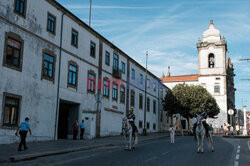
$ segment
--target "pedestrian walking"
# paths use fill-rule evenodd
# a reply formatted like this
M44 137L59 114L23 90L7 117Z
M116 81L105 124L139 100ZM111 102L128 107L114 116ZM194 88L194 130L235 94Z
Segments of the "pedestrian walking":
M26 137L29 130L31 136L31 131L29 122L29 118L27 117L26 117L24 122L21 123L17 129L16 133L14 134L17 135L18 135L18 131L20 135L20 143L18 149L18 151L22 151L22 145L24 148L24 150L28 149L27 145L26 147Z
M78 120L75 120L74 124L73 125L73 140L76 140L77 138L79 125Z
M84 131L85 131L85 127L84 120L82 120L82 122L80 124L80 139L83 139Z
M175 127L172 125L171 124L169 129L171 142L172 143L176 142L175 141Z
M226 124L224 122L224 135L227 135L228 131L228 128Z

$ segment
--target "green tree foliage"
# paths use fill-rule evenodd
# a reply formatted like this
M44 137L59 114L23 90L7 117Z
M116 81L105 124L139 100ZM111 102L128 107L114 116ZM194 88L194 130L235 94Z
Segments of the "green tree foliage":
M183 117L187 118L191 118L195 116L195 115L199 110L201 106L204 107L209 117L214 118L220 111L219 107L214 98L206 89L199 85L198 86L192 85L181 84L177 84L172 90L173 91L165 96L163 103L164 109L170 114L174 114L178 113L182 115Z

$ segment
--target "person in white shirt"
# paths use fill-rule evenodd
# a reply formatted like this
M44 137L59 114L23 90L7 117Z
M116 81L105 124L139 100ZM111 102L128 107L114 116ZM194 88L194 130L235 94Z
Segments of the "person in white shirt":
M170 133L171 143L174 143L175 141L175 127L172 125L170 125L169 131Z

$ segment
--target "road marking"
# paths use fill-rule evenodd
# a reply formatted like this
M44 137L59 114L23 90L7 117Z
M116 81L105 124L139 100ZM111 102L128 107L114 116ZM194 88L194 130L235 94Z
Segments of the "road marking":
M250 152L250 140L248 140L248 148Z
M166 152L162 153L162 155L165 155L169 153L170 152Z
M238 145L238 149L240 149L240 145Z
M239 160L239 154L236 155L236 160Z
M234 166L238 166L239 164L239 162L237 161L235 161Z
M241 152L240 151L240 149L237 149L237 153Z
M146 160L144 161L146 162L157 159L157 157L155 156Z

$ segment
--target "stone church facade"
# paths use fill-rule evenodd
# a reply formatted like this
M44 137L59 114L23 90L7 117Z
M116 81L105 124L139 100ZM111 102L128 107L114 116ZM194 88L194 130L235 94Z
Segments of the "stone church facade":
M220 31L215 28L212 20L211 19L209 28L203 32L203 41L198 40L197 46L198 52L198 74L192 75L170 76L170 71L166 77L163 75L162 79L163 83L171 89L177 84L181 84L184 83L190 85L200 85L207 89L210 94L215 98L220 109L220 112L217 119L208 119L208 123L212 123L213 127L218 128L226 122L230 123L230 117L227 113L227 110L231 109L235 109L235 98L234 77L235 75L233 65L229 56L228 51L227 45L225 37L221 38Z

